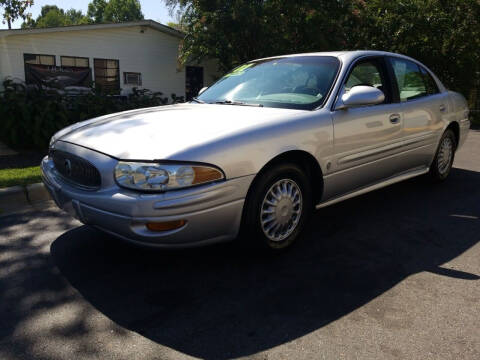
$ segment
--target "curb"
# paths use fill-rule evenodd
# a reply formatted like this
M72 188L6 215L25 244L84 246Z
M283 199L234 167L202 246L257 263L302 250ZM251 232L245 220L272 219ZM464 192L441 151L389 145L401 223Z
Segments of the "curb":
M52 199L43 183L36 183L25 186L27 187L20 186L16 186L0 189L0 216L4 216L9 215L27 210L30 208L37 207L51 201Z

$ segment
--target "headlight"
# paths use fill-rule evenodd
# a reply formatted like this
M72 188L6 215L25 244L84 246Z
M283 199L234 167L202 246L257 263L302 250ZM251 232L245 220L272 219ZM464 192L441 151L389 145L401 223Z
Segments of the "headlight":
M214 167L194 164L168 164L154 163L126 162L120 161L115 168L115 179L119 185L131 189L149 191L163 191L181 188L207 183L224 179L223 173Z

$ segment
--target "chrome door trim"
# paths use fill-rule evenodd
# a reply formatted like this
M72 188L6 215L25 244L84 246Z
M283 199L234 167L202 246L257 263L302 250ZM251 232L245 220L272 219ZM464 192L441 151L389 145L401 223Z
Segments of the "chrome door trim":
M320 209L334 204L369 192L409 179L415 177L425 174L429 172L429 167L424 167L426 168L415 169L390 178L372 185L362 188L346 194L325 202L316 205L316 209Z
M356 161L370 156L379 155L386 152L403 147L404 145L403 141L400 141L395 143L386 145L378 148L368 150L350 155L348 155L338 159L337 163L339 164L343 164Z
M369 162L353 166L349 168L330 173L322 177L325 179L327 179L333 176L356 169L357 169L366 165L382 161L387 159L391 159L405 154L419 149L429 147L433 145L429 144L426 144L428 145L421 145L421 146L410 149L407 150L401 153L397 153L381 158L373 160Z
M427 134L426 134L419 136L413 138L407 139L403 141L405 146L407 145L411 145L416 143L421 142L425 140L434 139L434 135L435 135L433 131L432 131Z

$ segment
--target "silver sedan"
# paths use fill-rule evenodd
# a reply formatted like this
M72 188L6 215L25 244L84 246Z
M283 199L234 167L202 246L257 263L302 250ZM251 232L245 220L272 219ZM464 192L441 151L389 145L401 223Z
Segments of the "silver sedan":
M413 177L426 174L434 181L444 181L449 175L456 150L464 143L469 127L467 102L460 94L447 90L441 82L426 66L406 56L376 51L357 51L288 55L256 60L237 67L189 103L130 111L106 116L75 124L60 131L51 139L49 155L41 163L44 181L56 203L83 222L130 242L156 247L182 247L203 245L238 238L271 249L283 249L298 239L313 210Z

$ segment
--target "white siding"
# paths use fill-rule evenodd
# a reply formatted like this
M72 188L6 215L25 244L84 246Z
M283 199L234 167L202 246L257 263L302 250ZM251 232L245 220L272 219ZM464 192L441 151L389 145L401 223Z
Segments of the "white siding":
M185 96L185 73L184 69L179 70L177 59L180 39L149 27L142 26L89 30L80 30L34 34L17 34L0 37L0 80L8 76L25 80L23 53L56 55L56 65L60 65L60 56L69 56L88 57L93 72L94 58L114 59L119 60L120 72L120 87L124 93L129 92L132 86L124 84L123 72L140 72L142 76L142 87L154 91L160 91L169 97L173 92L178 96ZM204 70L206 85L210 85L217 69L209 63Z

